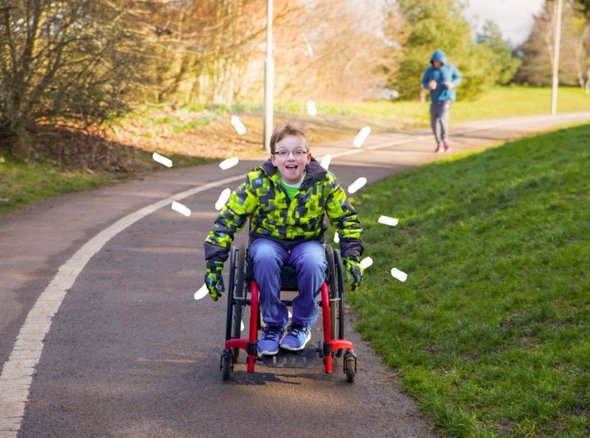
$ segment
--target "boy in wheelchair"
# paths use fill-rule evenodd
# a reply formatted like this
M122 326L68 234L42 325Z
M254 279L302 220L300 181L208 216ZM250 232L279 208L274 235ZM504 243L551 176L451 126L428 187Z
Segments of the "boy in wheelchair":
M305 131L299 126L289 123L276 127L270 139L271 157L248 174L245 182L234 191L214 222L213 228L204 242L206 263L205 283L212 299L217 301L224 291L222 272L235 233L243 228L250 217L249 252L252 259L254 276L260 291L260 309L265 328L258 342L258 353L265 355L276 355L280 348L295 351L303 350L311 336L311 327L316 321L319 312L316 297L325 278L327 262L323 244L325 228L323 215L327 215L332 225L337 228L340 238L340 247L345 268L353 277L353 291L361 282L363 271L359 259L363 252L363 246L360 239L362 230L356 213L347 199L345 191L337 183L334 175L326 170L312 157ZM292 317L290 326L285 330L288 320L288 309L280 300L281 285L280 272L284 264L293 265L297 274L298 296L292 301Z

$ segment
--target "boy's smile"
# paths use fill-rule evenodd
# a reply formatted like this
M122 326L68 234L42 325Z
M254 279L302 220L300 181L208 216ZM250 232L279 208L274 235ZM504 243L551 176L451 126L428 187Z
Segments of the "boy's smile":
M298 184L302 179L307 165L311 160L311 155L308 151L305 139L296 135L290 135L275 144L275 152L271 157L271 162L278 170L284 182L288 184Z

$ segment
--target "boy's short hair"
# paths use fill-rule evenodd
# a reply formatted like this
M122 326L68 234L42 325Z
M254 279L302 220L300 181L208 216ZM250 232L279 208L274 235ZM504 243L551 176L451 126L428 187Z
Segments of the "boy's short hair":
M287 122L287 123L279 125L275 128L271 136L270 142L270 146L271 154L274 154L276 151L276 144L280 141L287 136L292 135L302 137L305 141L305 147L307 152L309 152L309 143L304 129L301 125L291 122Z

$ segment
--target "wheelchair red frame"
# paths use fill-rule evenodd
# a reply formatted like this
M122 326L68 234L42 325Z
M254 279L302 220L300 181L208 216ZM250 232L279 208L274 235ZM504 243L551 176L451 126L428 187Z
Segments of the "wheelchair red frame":
M258 359L257 344L258 332L261 328L259 302L259 290L256 281L247 277L254 277L247 272L247 252L244 243L237 248L232 246L230 254L226 330L226 338L220 364L223 380L228 380L241 350L246 351L246 371L252 374L255 370L255 363ZM343 267L340 251L326 244L326 256L328 264L327 277L320 289L320 303L322 314L323 339L322 348L317 349L318 355L324 359L325 374L333 374L333 358L343 356L343 371L348 382L354 382L357 364L357 358L351 341L344 339L344 306ZM250 316L248 332L248 338L241 338L241 331L243 307L250 305ZM282 270L282 281L284 287L286 273L290 267ZM284 290L298 290L291 285L282 288ZM291 306L291 300L281 299L286 304Z

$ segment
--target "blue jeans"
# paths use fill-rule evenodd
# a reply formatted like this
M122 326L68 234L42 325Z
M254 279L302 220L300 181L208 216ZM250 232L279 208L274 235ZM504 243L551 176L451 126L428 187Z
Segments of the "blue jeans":
M257 238L250 244L250 255L253 261L254 276L260 291L260 306L263 321L267 324L285 326L288 320L288 307L280 301L281 284L280 271L284 264L292 265L297 273L298 296L294 298L292 306L292 323L308 326L314 324L318 316L319 308L315 298L319 294L322 283L325 282L327 265L324 246L318 241L308 241L298 244L289 251L276 241L263 238Z

